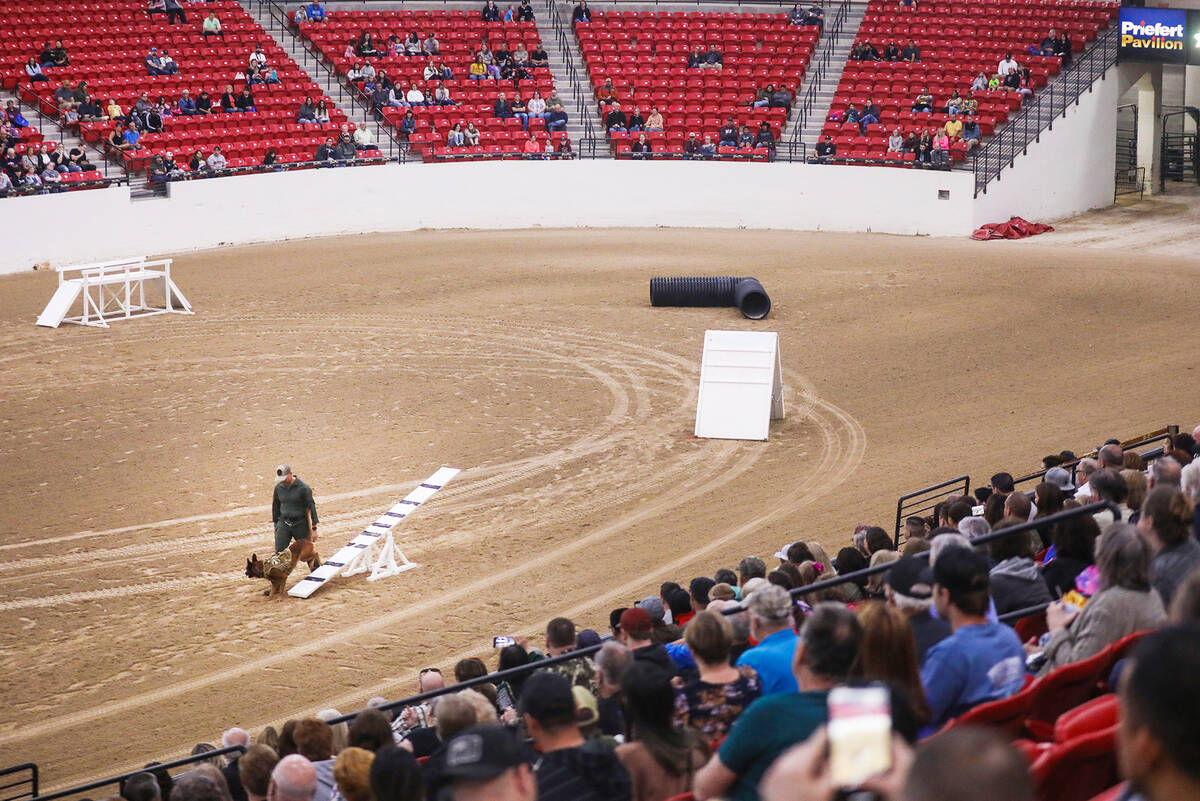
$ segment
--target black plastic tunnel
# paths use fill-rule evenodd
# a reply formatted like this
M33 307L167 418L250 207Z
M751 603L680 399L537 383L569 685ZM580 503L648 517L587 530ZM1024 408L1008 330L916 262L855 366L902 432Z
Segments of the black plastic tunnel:
M750 277L711 276L707 277L653 277L650 283L650 300L652 306L715 307L736 306L746 318L758 320L766 317L771 309L770 299L759 281Z

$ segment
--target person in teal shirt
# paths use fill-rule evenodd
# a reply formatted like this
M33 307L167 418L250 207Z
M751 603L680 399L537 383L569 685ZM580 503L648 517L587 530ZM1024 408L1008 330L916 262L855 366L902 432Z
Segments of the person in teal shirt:
M758 787L768 768L785 750L806 740L827 721L827 696L830 689L845 682L858 652L862 634L861 624L854 612L834 601L817 605L806 622L797 642L792 667L799 690L760 698L751 704L737 720L716 753L695 776L694 793L698 798L726 797L731 801L755 801L759 798Z
M276 473L277 484L274 491L272 505L272 521L274 526L275 548L276 553L286 550L292 539L312 539L315 543L318 516L311 488L293 474L291 467L285 464L278 467Z

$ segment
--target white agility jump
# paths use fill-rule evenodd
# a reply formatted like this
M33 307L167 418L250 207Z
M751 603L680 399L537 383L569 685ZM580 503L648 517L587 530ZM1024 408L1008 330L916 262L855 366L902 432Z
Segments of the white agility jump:
M107 262L58 268L59 278L58 288L37 320L39 326L56 328L63 322L107 328L110 319L123 319L169 313L192 314L191 306L171 277L171 259L149 260L143 256ZM162 305L154 305L155 298L147 299L146 286L149 281L154 292L161 282ZM75 316L67 316L77 300L82 297L82 312ZM67 278L66 273L78 272L77 276Z
M458 474L460 469L442 467L372 523L318 568L288 590L290 596L308 598L332 578L341 575L350 576L370 571L367 581L373 581L416 568L418 564L409 561L394 541L394 528Z

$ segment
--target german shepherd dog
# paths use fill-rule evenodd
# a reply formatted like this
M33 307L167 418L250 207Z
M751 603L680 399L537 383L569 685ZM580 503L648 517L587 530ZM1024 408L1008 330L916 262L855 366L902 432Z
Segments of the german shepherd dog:
M247 560L245 575L250 578L266 578L271 582L271 588L263 592L266 597L281 596L287 579L298 563L302 561L308 565L311 572L321 566L321 560L311 539L297 539L292 542L287 550L275 554L264 560L259 560L255 553Z

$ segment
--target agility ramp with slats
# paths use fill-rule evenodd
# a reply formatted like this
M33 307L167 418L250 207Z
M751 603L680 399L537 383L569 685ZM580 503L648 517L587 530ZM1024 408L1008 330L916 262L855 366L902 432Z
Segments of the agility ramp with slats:
M372 523L318 568L288 590L288 595L306 599L337 575L350 576L371 571L366 580L373 581L395 575L420 566L407 559L395 542L394 529L418 507L429 499L459 473L459 469L442 467Z

